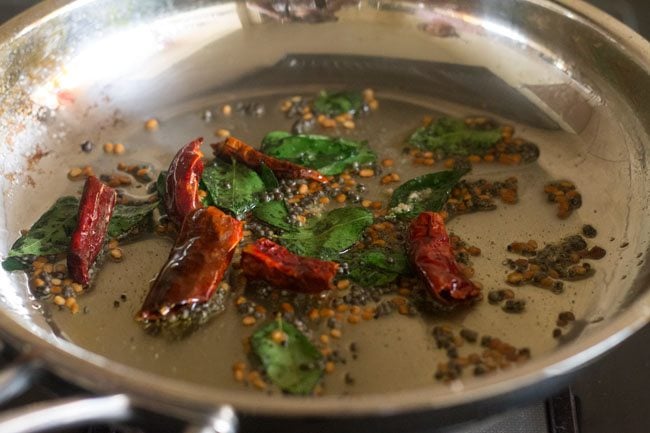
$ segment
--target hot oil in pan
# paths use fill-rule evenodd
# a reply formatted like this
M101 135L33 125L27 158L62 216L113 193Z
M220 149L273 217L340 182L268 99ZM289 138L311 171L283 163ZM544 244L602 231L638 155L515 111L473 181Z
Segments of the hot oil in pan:
M595 264L596 274L588 280L566 283L563 295L532 286L511 287L517 297L526 301L525 313L509 314L485 299L473 307L448 313L407 316L397 313L352 325L343 321L341 338L330 337L330 346L344 359L324 381L325 392L333 394L379 392L432 385L438 363L448 360L445 351L437 349L431 330L436 325L449 325L456 333L464 327L498 338L518 348L528 347L536 358L556 348L559 342L552 335L558 313L569 310L579 318L590 318L594 313L593 297L611 276L607 269L613 269L615 257L611 254ZM243 326L234 301L240 293L233 293L225 312L185 339L172 341L146 334L134 318L154 277L167 258L172 240L150 234L145 238L122 246L126 258L120 263L106 262L101 268L90 292L78 298L84 312L73 316L66 310L53 312L54 320L65 336L82 347L128 365L182 380L224 388L243 389L233 378L232 364L247 360L243 342L259 325L273 319L270 313L254 326ZM579 233L584 222L595 225L600 232L594 243L604 245L616 225L606 219L594 219L599 208L606 205L606 199L585 194L583 206L570 219L558 220L555 206L548 203L542 189L548 181L567 178L575 182L579 190L588 190L583 173L575 169L576 163L585 157L585 146L572 135L556 131L545 131L515 125L518 134L539 145L542 154L536 163L518 166L476 164L467 179L501 180L515 175L519 182L519 203L512 206L497 202L497 210L458 216L449 221L448 230L481 249L481 255L473 259L476 280L483 284L485 298L490 290L508 288L504 278L510 271L501 263L507 258L517 258L506 251L506 246L514 241L556 242L568 235ZM241 93L239 97L204 99L177 109L158 113L160 128L154 133L146 132L139 126L129 135L113 138L128 144L128 152L122 160L149 161L159 169L165 169L178 148L198 136L204 136L209 144L217 129L226 129L239 138L257 146L269 130L289 130L292 123L279 109L281 102L295 94L313 96L321 87L308 87L289 93L271 91L254 95ZM413 166L410 156L403 154L404 142L425 115L447 114L460 117L485 113L429 99L383 92L378 88L379 109L359 119L354 130L337 129L337 134L354 139L366 139L381 159L391 158L403 180L443 168L440 162L433 167ZM223 115L218 107L254 101L264 106L265 112L260 117L241 114L235 110L230 116ZM387 201L378 177L361 181L368 187L370 198ZM315 341L329 332L325 318L318 322L308 322ZM461 355L484 350L479 344L465 343L459 351ZM246 293L270 311L278 306L253 293ZM206 122L201 113L210 108L215 115ZM329 134L334 131L316 128L311 132ZM469 368L462 377L470 379L472 375ZM210 158L211 150L206 146L203 152ZM385 301L395 297L395 293L384 296Z

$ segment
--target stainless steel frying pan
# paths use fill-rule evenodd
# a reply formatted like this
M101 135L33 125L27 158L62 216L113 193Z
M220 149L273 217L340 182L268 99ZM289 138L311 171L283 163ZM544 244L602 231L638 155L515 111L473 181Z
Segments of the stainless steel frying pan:
M354 339L362 346L358 359L325 380L327 394L317 399L263 394L243 387L232 380L229 366L241 356L241 338L248 335L232 308L184 341L172 342L146 335L132 319L150 280L165 259L169 245L163 238L125 245L126 261L104 266L92 291L79 300L88 312L74 316L31 298L23 275L0 273L0 331L4 340L25 354L0 377L6 397L19 387L36 364L105 397L27 409L0 417L0 432L38 430L77 421L101 419L125 420L137 409L148 409L224 433L254 419L268 430L303 428L308 421L311 431L373 427L376 431L442 425L484 415L497 405L512 404L554 389L574 370L600 355L649 321L650 313L649 214L650 45L621 24L579 1L514 0L414 1L251 1L247 2L122 0L45 1L0 28L2 183L0 247L2 252L60 195L75 192L80 186L65 179L68 167L90 164L98 171L114 169L117 160L103 155L99 146L108 141L126 144L124 159L165 167L178 146L222 127L255 144L267 130L291 127L278 109L280 99L296 94L312 94L322 88L374 88L381 105L379 112L367 117L350 136L367 139L380 154L397 158L405 138L425 114L484 114L515 125L520 134L540 145L541 157L536 165L514 168L478 166L471 176L493 178L514 174L520 178L520 204L487 214L462 216L450 228L482 248L484 256L474 266L486 288L503 284L505 245L514 240L556 241L590 222L600 230L595 242L608 250L592 279L573 284L560 296L535 288L516 289L528 301L527 314L510 316L485 303L468 312L413 319L397 316L349 329L341 346ZM432 324L471 327L533 350L530 362L483 378L464 377L450 386L433 380L436 362L443 360L430 335ZM584 196L584 206L567 220L558 221L540 189L550 179L572 179ZM217 109L223 104L254 101L264 104L266 111L262 117L222 116ZM550 336L558 311L573 310L579 320L559 342ZM155 115L162 125L154 134L143 130L143 121ZM82 153L78 145L89 139L97 146L91 154ZM346 386L341 376L347 371L356 376L355 387ZM130 300L115 309L112 302L124 292ZM202 114L208 109L217 113L207 122Z

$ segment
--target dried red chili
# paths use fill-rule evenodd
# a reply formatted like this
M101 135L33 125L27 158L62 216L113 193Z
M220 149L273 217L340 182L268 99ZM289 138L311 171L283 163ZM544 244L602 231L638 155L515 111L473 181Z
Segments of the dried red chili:
M211 207L194 209L187 215L167 261L154 282L137 316L138 320L157 320L186 306L208 301L216 290L230 264L235 249L243 236L243 224L215 207Z
M116 200L116 190L104 184L96 176L89 176L85 183L79 207L77 225L71 237L71 241L67 257L67 265L73 279L79 283L86 285L90 282L89 271L103 247L110 219Z
M228 137L224 142L212 144L214 150L215 156L227 159L234 158L251 168L257 169L263 164L270 168L276 176L283 178L288 178L293 179L297 178L308 179L323 183L328 183L326 177L321 174L316 170L310 169L291 162L278 159L265 154L257 150L243 142L233 137Z
M419 277L426 285L431 295L442 305L449 306L465 303L474 299L480 295L480 289L463 275L461 267L456 261L442 215L434 212L423 212L411 222L408 232L409 245L408 246L410 259L417 271Z
M260 238L253 244L248 245L242 250L241 267L245 275L252 280L264 280L277 289L306 293L315 293L331 289L333 280L337 272L339 266L336 262L325 261L314 258L298 256L292 253L284 247L266 238Z
M203 155L200 149L203 139L198 138L185 146L178 151L170 165L166 178L165 203L167 213L171 220L179 226L183 223L185 217L192 211L202 206L198 194L200 178L204 168L202 160Z

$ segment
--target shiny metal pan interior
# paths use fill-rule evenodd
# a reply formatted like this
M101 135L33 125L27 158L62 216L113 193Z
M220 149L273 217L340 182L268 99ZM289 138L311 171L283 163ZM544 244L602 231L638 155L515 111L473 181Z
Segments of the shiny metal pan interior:
M294 399L257 392L234 381L230 366L242 358L241 339L250 334L233 307L185 340L172 342L146 334L133 318L154 276L167 257L170 241L155 237L123 246L126 260L104 265L91 291L79 300L87 313L73 315L31 298L23 275L2 273L0 322L8 338L33 345L62 374L94 389L127 391L132 394L196 409L227 402L244 411L268 414L384 413L388 411L446 407L504 393L562 375L598 355L647 322L650 312L648 253L648 91L648 44L611 19L578 2L517 1L407 2L353 1L298 3L274 10L275 2L100 1L46 2L4 26L0 32L3 100L0 116L2 143L2 251L59 196L77 192L80 184L66 180L68 167L88 165L110 171L116 162L97 149L89 154L79 151L82 141L125 143L125 159L164 169L178 148L198 136L211 137L221 127L256 145L267 131L292 127L278 106L292 95L312 95L322 89L373 88L381 106L346 136L367 140L381 157L394 158L412 177L431 169L412 170L402 151L405 139L425 115L487 116L515 126L518 134L540 146L540 160L525 166L476 165L469 178L501 179L515 174L519 180L519 204L486 213L464 215L452 221L449 228L483 250L474 267L485 288L504 287L506 244L515 240L554 242L592 223L600 234L592 241L608 250L591 279L570 283L562 295L530 287L515 288L517 296L527 300L526 314L510 315L485 301L470 310L411 318L395 315L348 328L340 344L342 352L354 341L361 346L357 358L324 379L325 397ZM529 362L480 379L467 375L449 385L434 380L436 364L445 359L431 335L433 325L471 328L533 351ZM569 218L560 221L542 191L545 183L559 179L573 180L584 197L583 206ZM263 116L221 115L218 107L250 102L264 104ZM552 336L558 312L572 310L578 319L559 341ZM155 134L144 130L143 122L152 116L161 121ZM345 374L354 376L354 387L346 383ZM208 109L214 113L209 121L202 115Z

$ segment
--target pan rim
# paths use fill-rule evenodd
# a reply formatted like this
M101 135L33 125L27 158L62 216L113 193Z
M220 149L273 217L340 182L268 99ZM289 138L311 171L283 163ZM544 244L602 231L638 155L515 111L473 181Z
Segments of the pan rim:
M284 397L260 399L250 392L224 390L165 378L120 364L64 341L55 345L15 321L0 309L0 330L9 340L30 348L33 354L45 360L51 369L66 379L101 393L114 392L126 392L139 405L146 407L174 406L185 412L210 413L216 406L227 404L246 413L289 416L315 416L326 417L384 415L423 410L437 410L487 399L518 389L530 388L545 378L565 375L584 364L585 359L593 359L615 346L650 321L650 293L645 293L627 310L598 331L574 343L510 371L475 381L471 386L461 391L450 390L445 395L429 386L386 394L355 395L346 397L326 396L317 399ZM572 20L579 20L603 33L628 54L630 60L650 72L650 43L620 22L581 0L526 0L532 3L554 9L557 13L570 14ZM94 0L46 0L0 27L0 46L16 40L41 23L89 3Z

